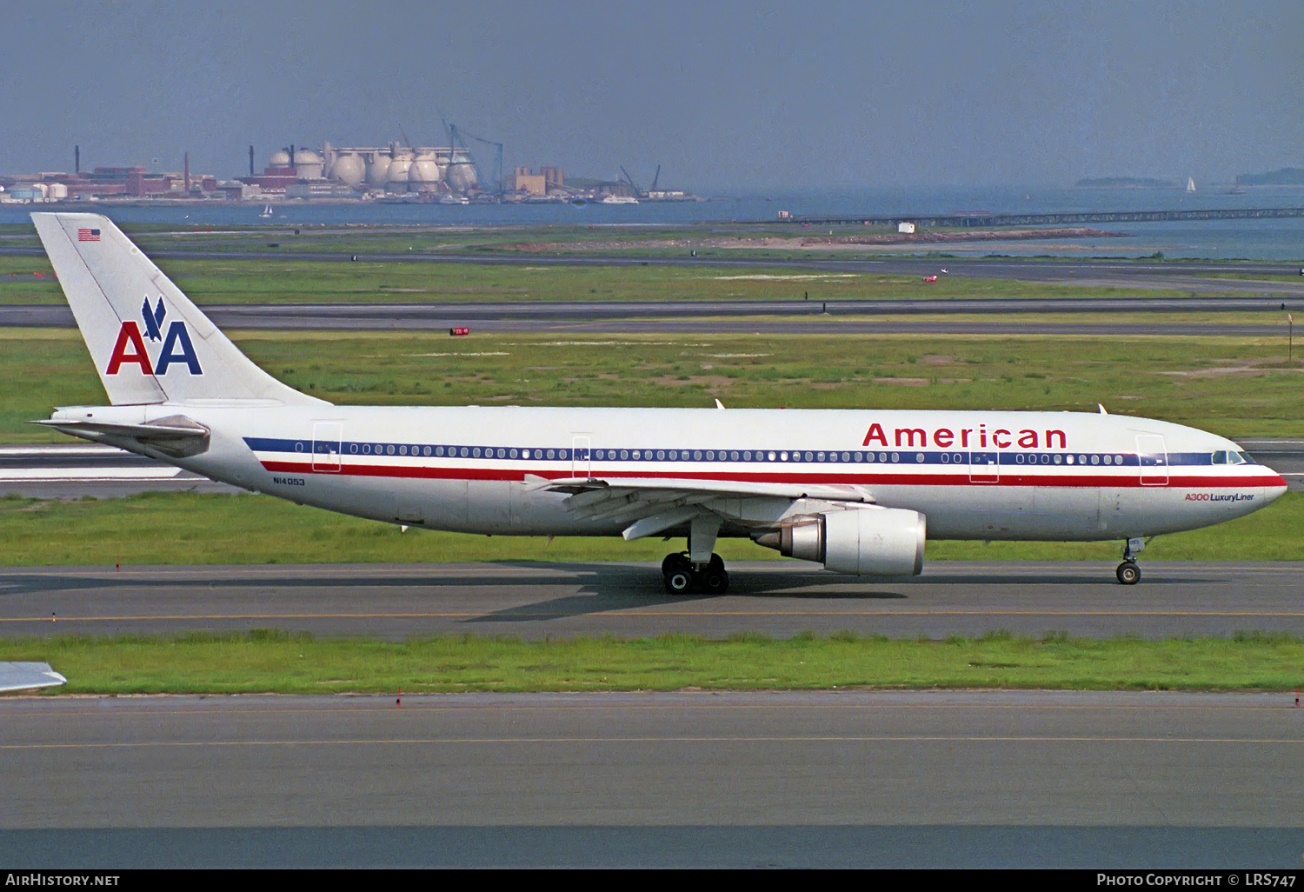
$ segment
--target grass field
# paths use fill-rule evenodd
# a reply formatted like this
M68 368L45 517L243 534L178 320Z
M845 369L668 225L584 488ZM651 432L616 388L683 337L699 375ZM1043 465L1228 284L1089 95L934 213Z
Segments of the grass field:
M445 303L465 301L621 301L806 300L820 301L892 299L1076 297L1179 296L1184 292L1135 288L1090 288L986 278L943 277L930 285L917 276L791 271L758 263L755 268L647 266L602 267L487 265L471 263L380 263L362 258L357 262L327 262L270 257L254 261L216 257L202 260L159 259L159 265L198 305L337 303ZM61 304L64 300L47 259L0 256L0 304Z
M638 640L591 638L534 642L466 636L387 643L259 631L229 635L194 634L172 637L70 637L0 641L0 660L48 660L70 679L66 693L127 694L166 693L414 693L447 692L754 690L977 688L1100 690L1292 690L1304 682L1304 640L1297 636L1244 634L1229 637L1148 642L1132 639L1080 640L1057 634L1034 638L995 633L978 639L906 640L839 634L824 638L806 634L780 640L752 634L712 640L678 634Z
M1083 336L783 335L666 335L480 334L452 340L444 333L232 332L233 338L262 368L297 388L339 404L428 405L710 406L717 397L730 407L1094 410L1102 402L1112 413L1140 415L1188 424L1229 436L1302 436L1300 391L1304 361L1289 367L1276 339L1216 337L1183 338ZM0 442L67 442L66 438L27 422L48 417L53 406L100 404L105 398L79 334L72 330L0 329Z

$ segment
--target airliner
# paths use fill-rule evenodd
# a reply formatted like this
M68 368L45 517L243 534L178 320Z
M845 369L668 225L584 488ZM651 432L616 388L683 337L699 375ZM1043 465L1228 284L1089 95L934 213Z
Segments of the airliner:
M1123 541L1117 580L1127 586L1141 579L1136 557L1150 537L1217 524L1261 509L1286 492L1285 480L1226 438L1175 423L1100 413L987 411L791 410L714 408L378 407L336 405L293 389L258 368L107 217L80 213L39 213L32 216L111 404L60 408L42 423L67 434L138 453L250 491L401 526L497 535L686 537L686 549L668 554L661 567L669 594L724 593L730 577L714 549L718 537L740 537L838 573L872 577L920 574L927 539Z

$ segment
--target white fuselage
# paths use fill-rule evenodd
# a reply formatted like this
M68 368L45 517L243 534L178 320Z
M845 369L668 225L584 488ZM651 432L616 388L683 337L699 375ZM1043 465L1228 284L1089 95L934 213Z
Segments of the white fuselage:
M211 402L60 410L56 418L94 417L138 424L182 413L212 430L209 450L193 458L163 459L217 480L302 503L368 518L437 529L490 534L619 535L627 520L578 515L567 508L565 494L543 488L549 480L598 478L613 483L657 480L853 487L879 506L914 510L927 517L929 539L1122 540L1203 527L1250 513L1284 493L1284 479L1264 466L1245 461L1236 443L1196 429L1148 419L1080 413L827 410L347 407L325 405L264 408ZM721 535L746 535L820 508L800 498L740 499Z

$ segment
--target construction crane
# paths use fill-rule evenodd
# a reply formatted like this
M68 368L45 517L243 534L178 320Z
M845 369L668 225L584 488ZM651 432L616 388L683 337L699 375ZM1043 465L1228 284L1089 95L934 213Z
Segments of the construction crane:
M631 176L625 168L621 165L620 169L623 176L622 182L628 185L634 197L642 197L643 194Z
M622 182L628 185L636 198L647 198L650 193L656 190L659 179L661 165L658 163L650 189L646 191L641 190L626 169L622 166L620 169L623 175Z
M502 198L505 190L503 149L505 148L503 143L486 139L458 128L453 124L448 124L452 147L456 148L459 135L470 138L484 144L495 148L495 160L488 182L494 185L493 193ZM482 180L484 179L477 163L477 174ZM463 138L462 143L464 148L469 148Z

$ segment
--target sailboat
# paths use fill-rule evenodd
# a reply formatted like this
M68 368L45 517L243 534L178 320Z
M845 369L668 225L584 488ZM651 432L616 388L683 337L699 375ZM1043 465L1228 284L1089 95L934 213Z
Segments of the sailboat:
M1188 177L1186 188L1186 192L1190 193L1194 193L1196 189L1195 183L1193 177Z
M273 216L273 210L271 205L267 204L259 215L262 218L269 218Z

